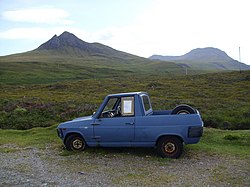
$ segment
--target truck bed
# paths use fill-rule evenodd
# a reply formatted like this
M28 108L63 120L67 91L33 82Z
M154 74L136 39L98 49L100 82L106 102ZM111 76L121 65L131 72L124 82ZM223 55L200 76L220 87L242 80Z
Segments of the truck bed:
M152 114L151 112L151 115L171 115L172 110L154 110Z

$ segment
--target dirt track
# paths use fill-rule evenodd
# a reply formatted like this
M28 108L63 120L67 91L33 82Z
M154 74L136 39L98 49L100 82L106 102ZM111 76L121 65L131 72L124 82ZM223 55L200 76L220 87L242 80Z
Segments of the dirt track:
M163 159L158 157L152 149L142 149L142 155L138 149L91 149L86 152L75 154L69 153L63 150L50 148L44 149L33 148L31 147L22 149L15 147L16 151L4 152L0 152L0 186L250 186L250 161L246 159L241 160L234 157L223 157L216 155L206 155L203 153L193 155L187 152L179 159Z

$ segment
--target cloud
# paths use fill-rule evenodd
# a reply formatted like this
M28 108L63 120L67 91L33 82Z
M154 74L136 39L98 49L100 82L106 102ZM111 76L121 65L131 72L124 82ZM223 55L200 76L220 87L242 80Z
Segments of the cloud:
M22 27L10 29L4 31L0 31L0 39L15 40L25 39L26 40L35 40L33 41L42 40L44 42L48 40L54 35L59 35L65 31L67 31L73 33L78 37L83 40L85 40L88 42L96 42L99 36L101 35L96 35L92 33L86 32L85 30L69 26L63 26L61 27L46 28L42 27Z
M58 27L56 28L46 28L36 27L32 27L30 28L15 28L0 32L0 38L5 39L14 39L12 40L19 39L30 39L32 40L43 39L45 40L50 38L55 34L62 32L63 32L63 28Z
M61 9L53 8L30 8L28 9L23 9L7 11L3 12L2 15L3 19L10 21L19 22L36 23L55 24L72 24L73 22L72 20L68 19L70 15L69 14L67 11Z
M249 47L250 39L249 35L250 29L247 24L250 14L247 8L247 1L219 1L214 0L206 1L202 1L192 0L188 1L184 0L169 1L163 0L159 0L149 6L144 12L140 12L130 25L124 25L123 27L106 29L95 34L98 35L106 35L111 37L105 38L99 37L99 42L103 43L119 50L146 57L154 54L171 55L181 55L186 53L195 48L204 47L215 47L222 50L235 59L238 59L238 47L241 46L242 56L242 61L247 63L247 58L249 63L250 55L246 52ZM236 9L241 11L235 12Z
M5 39L36 39L40 37L42 37L43 38L46 34L46 30L42 28L36 27L38 28L15 28L0 32L0 38Z

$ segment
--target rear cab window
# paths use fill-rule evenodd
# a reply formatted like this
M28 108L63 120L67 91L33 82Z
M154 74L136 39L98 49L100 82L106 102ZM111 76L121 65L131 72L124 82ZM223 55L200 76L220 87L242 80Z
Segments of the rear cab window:
M148 115L152 113L152 109L150 101L148 95L145 94L141 95L141 97L142 101L145 114L146 115Z

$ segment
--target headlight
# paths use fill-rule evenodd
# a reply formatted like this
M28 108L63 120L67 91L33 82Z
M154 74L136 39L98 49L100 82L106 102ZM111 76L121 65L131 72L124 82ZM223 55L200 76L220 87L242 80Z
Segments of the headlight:
M58 128L57 131L58 136L61 138L63 138L63 136L62 129Z

